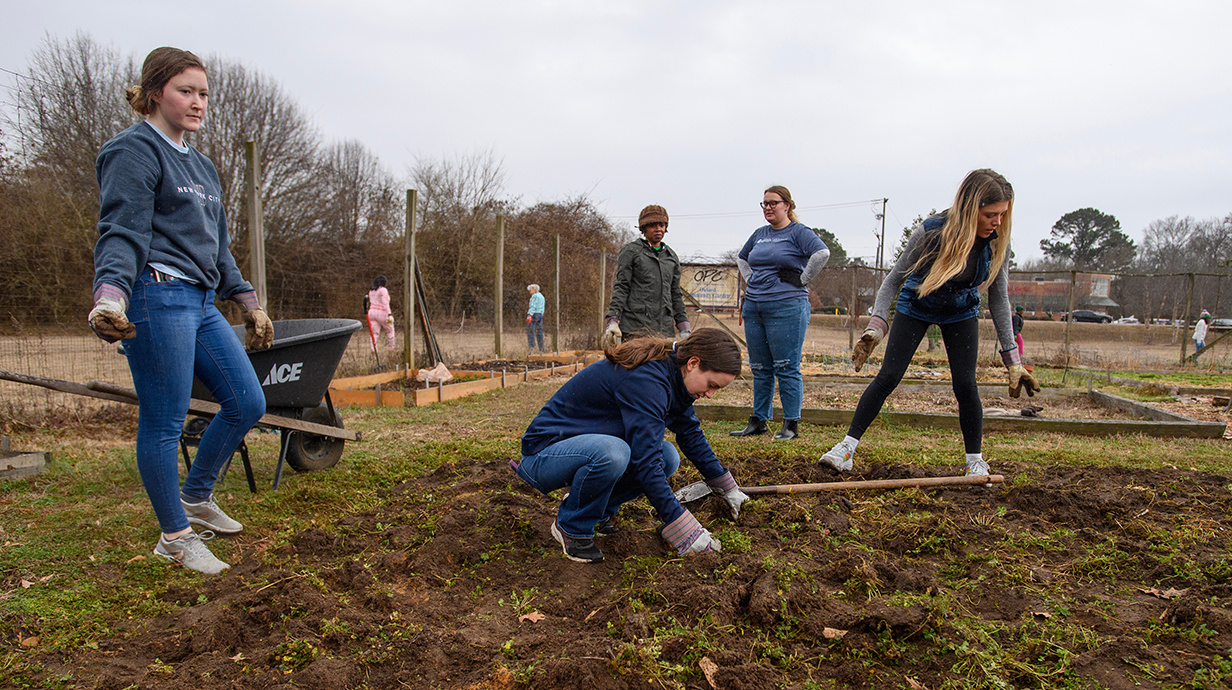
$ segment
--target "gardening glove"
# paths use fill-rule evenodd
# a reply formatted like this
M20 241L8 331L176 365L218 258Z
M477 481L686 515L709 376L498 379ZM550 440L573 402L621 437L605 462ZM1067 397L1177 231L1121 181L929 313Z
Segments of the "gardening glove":
M127 300L120 290L109 285L103 285L96 293L96 301L88 316L88 323L98 337L109 343L133 338L137 335L135 326L129 322L126 316Z
M267 349L272 346L274 338L274 330L272 322L257 300L256 291L249 291L234 295L230 298L244 309L242 316L247 331L245 346L250 351Z
M777 274L781 282L800 288L805 287L802 277L802 271L784 267L778 270Z
M722 497L727 504L731 513L731 517L733 521L738 519L742 505L750 497L739 489L730 471L722 475L712 479L705 480L713 493Z
M680 334L678 339L683 340L687 338L691 335L691 324L687 321L683 321L676 324L676 326Z
M685 510L683 514L675 520L664 526L661 532L664 539L681 555L698 552L711 551L721 551L721 543L711 535L709 531L704 528L689 511Z
M885 321L878 317L874 317L864 331L860 339L855 345L853 349L852 359L854 370L859 372L869 356L883 338L885 333L884 325Z
M392 313L387 317L387 324L392 328L394 325L394 317Z
M531 314L527 314L526 319L526 323L529 324L533 323L533 317Z
M1040 385L1030 372L1027 372L1025 368L1020 364L1012 364L1008 366L1009 386L1009 393L1012 398L1018 398L1025 387L1028 396L1032 396L1040 390Z
M617 346L621 344L623 335L619 327L617 318L608 318L607 326L601 338L601 343L604 348L609 342Z

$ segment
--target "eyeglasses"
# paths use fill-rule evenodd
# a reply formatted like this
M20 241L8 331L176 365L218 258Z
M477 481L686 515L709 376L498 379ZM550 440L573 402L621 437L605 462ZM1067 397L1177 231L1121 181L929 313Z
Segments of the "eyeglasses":
M759 204L764 209L773 209L776 205L780 204L784 204L788 202L780 200L776 200L772 201L764 201Z

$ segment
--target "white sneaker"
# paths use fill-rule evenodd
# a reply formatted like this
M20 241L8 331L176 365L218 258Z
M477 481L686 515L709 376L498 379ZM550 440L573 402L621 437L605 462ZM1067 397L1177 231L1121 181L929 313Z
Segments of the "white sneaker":
M191 531L183 536L173 540L168 540L161 534L153 554L177 563L189 569L210 575L218 574L231 566L213 555L204 542L214 537L213 532L205 531L200 534Z
M230 517L216 504L213 493L205 500L198 503L189 503L181 494L181 500L188 522L218 533L227 535L239 533L243 530L243 525Z
M987 462L981 459L967 462L966 476L987 476L989 473L989 466Z
M837 444L829 451L822 456L820 460L823 463L832 467L838 471L843 472L851 470L853 466L853 457L855 450L845 439Z

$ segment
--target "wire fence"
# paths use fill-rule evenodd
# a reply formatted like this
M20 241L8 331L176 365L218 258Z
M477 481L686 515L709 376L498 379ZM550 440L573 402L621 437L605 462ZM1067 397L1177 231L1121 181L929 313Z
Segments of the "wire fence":
M1228 294L1232 276L1207 274L1128 275L1063 272L1011 274L1010 301L1024 307L1024 356L1026 363L1106 369L1224 371L1232 369L1232 307ZM505 244L498 294L497 259L491 262L487 289L469 290L467 300L457 300L443 284L426 285L417 299L414 335L417 367L432 363L422 316L424 312L443 361L453 368L485 359L523 360L530 354L525 322L531 282L539 284L547 305L544 321L545 345L550 352L596 348L614 279L616 255L559 239L547 233L530 233ZM96 380L131 387L127 363L115 346L95 338L85 321L86 306L77 314L43 308L38 295L24 298L15 290L4 301L4 334L0 336L0 370L83 383ZM836 373L845 370L853 341L861 334L885 270L856 265L827 268L810 286L814 315L804 342L805 360L834 364ZM46 425L112 413L113 403L0 380L0 418L7 424ZM369 276L357 277L347 296L308 280L270 283L268 303L272 318L345 318L367 323L362 304ZM370 373L378 363L388 368L406 361L405 270L391 260L378 268L389 276L397 340L391 350L383 341L375 346L366 326L352 336L335 375L348 376ZM688 305L692 327L720 326L744 337L738 308L706 306L702 295L702 306ZM995 331L987 309L983 309L980 333L990 363L999 361ZM1204 349L1194 358L1193 323L1204 310L1213 316ZM943 369L944 346L927 337L918 350Z

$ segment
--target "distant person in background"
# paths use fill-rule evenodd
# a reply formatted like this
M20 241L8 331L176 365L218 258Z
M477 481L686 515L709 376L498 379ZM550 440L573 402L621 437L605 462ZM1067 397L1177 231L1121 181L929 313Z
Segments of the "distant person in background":
M251 284L244 280L231 254L219 178L212 161L186 142L185 135L201 128L208 106L208 80L204 65L193 53L165 46L152 51L143 62L139 84L126 90L128 104L143 120L118 133L102 147L95 162L100 192L99 236L94 251L94 306L87 319L97 336L110 343L122 340L138 401L136 466L162 531L153 554L199 572L216 575L231 566L216 557L204 543L216 534L235 534L244 528L216 504L213 491L218 472L267 409L261 384L245 351L270 348L275 331ZM200 438L196 456L181 488L178 475L180 438L196 376L222 406ZM238 303L248 332L244 344L215 305L216 298Z
M811 312L807 286L828 262L830 251L811 228L798 222L794 202L787 188L777 185L765 190L761 206L767 225L758 228L746 242L738 254L737 265L747 285L742 310L750 366L753 377L753 412L745 429L731 432L732 436L760 435L768 431L767 421L773 417L773 397L777 378L784 419L782 429L773 437L778 441L797 438L803 400L803 382L800 367L803 343Z
M544 352L544 343L543 320L545 308L545 299L540 290L540 285L532 283L526 287L530 294L528 310L526 315L528 348L532 350L536 348L536 340L539 352Z
M989 467L981 453L983 412L976 377L979 341L980 289L986 289L1002 356L1008 372L1009 394L1017 399L1024 387L1031 396L1040 386L1024 367L1013 339L1008 294L1008 272L1013 190L1007 180L995 171L982 169L971 171L961 183L951 208L925 220L910 236L904 250L878 290L869 324L853 349L853 366L857 372L889 330L888 342L881 368L860 398L846 437L821 457L821 463L843 472L851 469L857 444L905 373L928 325L939 324L947 353L966 456L966 475L987 476ZM892 327L887 323L891 304L896 308Z
M388 350L393 350L395 346L394 320L390 308L390 297L387 287L387 277L379 274L372 282L368 295L369 306L368 313L369 326L371 330L374 351L383 331L384 331Z
M669 216L662 206L648 205L639 213L638 227L644 236L622 247L618 258L616 275L602 340L604 347L610 342L620 344L622 338L650 335L673 338L678 330L681 339L687 338L691 330L680 287L681 265L678 256L663 240L668 228Z
M1195 354L1200 351L1205 347L1205 342L1209 323L1212 317L1209 312L1204 310L1196 323L1192 337L1195 343Z
M1023 317L1024 307L1021 305L1016 305L1014 314L1012 316L1012 327L1016 343L1021 357L1023 354L1023 346L1024 342L1021 334L1024 326L1024 315Z

